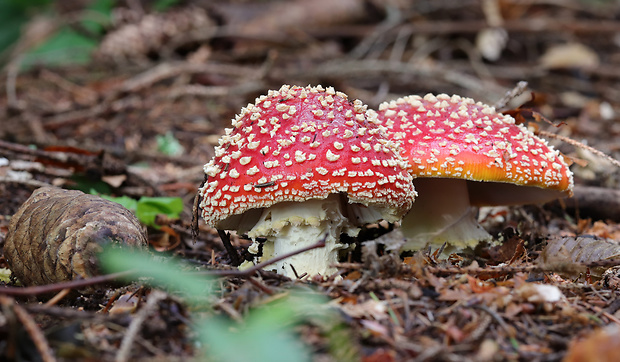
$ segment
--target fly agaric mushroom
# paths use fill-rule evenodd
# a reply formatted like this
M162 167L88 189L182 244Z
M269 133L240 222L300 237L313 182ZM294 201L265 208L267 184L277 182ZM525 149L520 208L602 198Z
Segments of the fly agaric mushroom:
M399 220L411 206L415 193L406 163L399 155L393 144L385 138L385 129L377 123L376 112L370 110L358 100L349 101L346 95L331 88L286 86L277 91L271 91L243 109L220 140L214 158L203 168L208 177L200 191L202 215L206 223L220 229L236 230L249 236L255 242L249 249L254 253L259 252L257 239L267 238L262 250L263 260L311 245L324 238L327 246L299 254L275 264L276 271L289 276L293 275L292 265L298 273L326 275L336 270L329 266L338 261L338 251L345 246L338 241L342 232L355 237L359 231L359 226L383 219L392 222Z
M443 94L437 96L430 94L423 97L411 96L380 104L378 117L387 128L389 137L399 143L401 155L409 161L416 188L420 195L410 211L402 220L402 231L407 240L404 248L408 250L420 249L428 245L440 246L447 242L449 251L473 247L483 240L490 240L491 236L476 221L472 206L486 206L542 203L572 195L573 181L572 174L559 152L521 125L517 125L511 116L497 113L494 108L468 98Z

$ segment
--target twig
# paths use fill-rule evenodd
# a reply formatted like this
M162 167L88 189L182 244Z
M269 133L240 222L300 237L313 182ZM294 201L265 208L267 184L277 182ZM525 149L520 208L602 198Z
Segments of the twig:
M619 161L596 149L573 139L542 130L540 130L536 133L547 138L551 138L561 140L561 141L576 147L583 149L592 153L608 161L620 169L620 161Z
M509 337L510 338L514 338L514 332L497 312L484 305L476 304L478 305L474 305L471 307L476 308L482 310L489 314L492 318L496 320L500 326L506 333Z
M9 297L0 295L0 303L6 308L12 307L14 313L25 329L32 340L41 357L44 362L52 362L56 361L53 352L46 339L43 333L34 320L23 307L15 303L13 299Z
M21 296L33 296L52 293L61 291L64 289L77 289L98 284L110 282L136 273L135 269L121 272L98 276L86 279L79 279L66 282L50 284L40 286L24 287L7 287L9 286L0 287L0 296L4 295Z
M98 284L109 282L127 277L138 272L137 270L130 270L121 272L72 281L31 287L0 287L0 296L4 295L21 296L32 296L57 292L67 288L72 289L77 289ZM194 275L223 276L249 277L266 266L298 254L317 248L325 247L325 240L321 240L315 244L287 253L277 257L255 265L245 270L232 269L234 270L209 270L200 272L192 273Z
M103 314L99 312L84 310L80 310L71 308L54 306L46 306L42 304L38 304L30 303L23 306L28 312L35 314L43 314L58 319L84 320L101 321L112 322L119 325L129 325L128 319L131 317L127 314Z
M456 267L446 268L427 266L424 268L429 272L435 274L448 274L446 275L455 274L466 274L481 275L488 274L492 275L503 274L512 274L522 272L526 273L535 272L540 272L544 270L538 265L530 265L532 266L514 267L515 266L508 267L504 266L500 267L486 268L460 268Z
M366 79L373 76L381 76L384 78L388 75L415 75L435 78L483 94L504 93L505 89L492 83L482 81L478 78L465 73L459 72L436 64L432 65L421 63L412 63L378 60L353 60L345 61L340 60L324 63L319 67L311 69L303 68L294 69L290 71L285 71L281 74L270 74L276 80L296 79L301 78L305 79L314 78L322 79L329 78L343 78L362 77Z
M87 169L95 168L102 173L106 175L117 175L127 172L125 164L112 158L105 151L82 153L72 152L50 151L29 148L20 144L12 143L0 140L0 154L4 154L8 152L31 156L55 162L74 167L78 166Z
M199 231L199 210L201 199L202 198L200 192L197 192L194 198L192 210L191 232L192 236L192 240L195 245L198 237ZM201 184L200 183L199 189L203 187L208 180L208 176L205 174L204 178Z
M269 295L273 295L274 293L275 292L259 281L252 277L248 277L247 280L252 284L265 293Z
M316 243L300 249L284 254L261 263L255 265L247 269L243 270L212 270L200 272L197 272L198 275L227 276L247 277L269 265L273 264L280 261L293 256L316 248L325 247L325 239L324 239Z
M232 266L238 267L241 264L240 259L240 257L237 251L233 246L230 241L230 234L223 230L217 229L218 235L219 235L226 250L231 260Z
M140 310L132 321L127 330L115 359L116 362L124 362L129 360L131 351L131 347L139 332L142 325L148 316L152 314L156 308L159 302L168 296L165 292L157 290L153 290L150 294L147 302L144 307Z
M10 177L0 176L0 183L15 184L19 184L23 185L28 186L34 189L38 188L43 187L51 186L51 184L41 181L30 179L25 179L23 180Z
M527 90L528 84L526 81L519 81L514 88L506 92L504 96L494 104L494 108L498 110L503 108L513 99L517 97Z
M386 17L379 25L375 27L373 32L367 36L349 53L349 58L358 59L370 53L372 49L376 44L387 43L387 39L385 38L385 34L402 22L402 14L395 7L387 5L385 9L386 11Z
M52 298L45 303L44 305L47 307L55 305L72 291L68 288L65 288L58 293Z
M123 82L118 91L125 93L136 92L162 80L175 77L182 74L211 73L221 75L237 76L246 79L254 79L258 73L255 68L245 67L227 64L217 64L213 63L205 64L196 64L185 62L171 62L167 63L163 63L155 67L149 69Z

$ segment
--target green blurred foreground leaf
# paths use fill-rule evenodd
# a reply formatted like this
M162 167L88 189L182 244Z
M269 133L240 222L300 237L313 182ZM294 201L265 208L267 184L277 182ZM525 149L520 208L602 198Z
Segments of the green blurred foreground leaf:
M198 339L205 348L205 356L208 360L232 362L263 361L267 362L312 361L310 348L302 343L293 328L301 322L311 320L321 324L327 324L329 329L333 329L335 325L341 325L336 314L327 307L326 298L308 289L304 291L294 291L280 295L278 299L252 310L242 324L235 323L219 316L202 318L196 313L194 321ZM204 310L204 303L209 295L209 287L214 279L190 273L193 268L177 260L154 257L144 252L129 251L118 248L106 248L100 257L102 269L109 273L131 270L137 271L132 280L137 276L151 278L148 284L184 295L189 304Z
M102 269L108 273L119 272L133 270L137 273L130 277L133 281L137 277L152 279L148 283L148 284L174 292L180 293L187 297L189 303L195 303L200 299L205 296L210 279L206 277L189 274L191 268L185 264L173 258L169 258L155 257L143 252L126 250L119 248L107 248L99 256Z
M291 326L282 326L273 324L272 320L276 321L281 319L279 314L290 314L286 311L278 310L272 311L262 311L254 312L245 326L241 327L235 325L220 318L213 318L199 325L198 331L201 341L209 347L207 356L210 360L232 362L262 361L269 362L311 361L310 351L293 333ZM252 320L252 316L259 316Z

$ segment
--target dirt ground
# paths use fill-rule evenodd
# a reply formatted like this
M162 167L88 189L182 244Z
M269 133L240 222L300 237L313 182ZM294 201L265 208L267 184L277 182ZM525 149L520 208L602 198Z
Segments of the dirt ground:
M204 177L203 167L214 155L214 146L241 108L269 90L285 84L330 86L375 108L382 102L410 94L443 93L465 96L512 112L566 156L575 177L575 198L544 204L489 209L483 224L501 243L440 259L433 250L399 255L365 243L388 231L385 225L372 225L360 235L356 251L349 254L333 277L290 280L269 271L218 277L216 294L209 299L208 315L221 316L242 326L251 311L296 288L309 288L326 297L325 303L339 314L339 332L305 319L294 325L294 336L306 345L315 361L523 361L612 361L620 339L620 304L617 299L619 281L614 268L620 248L614 241L620 239L620 173L617 166L594 150L620 160L620 8L618 1L456 0L412 1L225 1L187 0L157 14L139 1L119 1L90 61L85 64L33 65L24 70L18 55L44 40L24 33L17 46L5 53L0 92L0 246L5 241L10 218L35 189L48 184L68 188L102 186L112 196L171 196L183 199L184 209L179 218L159 220L164 229L149 228L149 243L155 254L179 256L202 270L232 270L232 262L216 231L201 222L197 242L191 241L192 201ZM201 350L192 331L197 313L172 291L162 296L136 283L123 287L100 286L90 295L74 291L47 303L37 297L0 290L0 357L22 361L81 360L201 360ZM67 24L89 1L68 1L49 15L57 24ZM590 250L591 254L564 253L552 263L540 262L549 243ZM232 236L232 244L243 257L251 242ZM499 102L523 81L528 86L504 105ZM123 309L120 295L138 304ZM602 239L579 238L590 234ZM8 268L3 256L0 267Z

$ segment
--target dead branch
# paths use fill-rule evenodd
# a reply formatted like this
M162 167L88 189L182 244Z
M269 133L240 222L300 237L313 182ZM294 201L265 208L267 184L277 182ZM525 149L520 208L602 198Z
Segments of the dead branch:
M482 81L476 77L435 64L431 65L427 64L400 62L377 60L351 60L347 61L340 60L321 64L321 66L310 69L298 69L286 70L279 73L275 71L269 75L277 80L319 78L317 79L333 78L340 79L357 77L366 79L373 76L377 77L381 76L390 75L394 77L405 75L416 76L428 78L442 79L444 81L475 92L483 94L490 94L504 93L505 89L492 83Z
M609 220L620 221L620 190L600 187L575 185L574 190L574 194L572 198L568 198L560 200L570 211L578 210L579 214L581 218L590 218L602 220ZM559 202L553 203L557 205Z
M506 92L504 96L494 104L494 108L499 110L503 108L513 99L517 97L527 90L528 84L526 81L520 81L514 88Z
M52 293L61 291L64 289L80 289L86 287L100 284L109 283L122 278L125 278L136 273L136 270L130 270L111 274L103 275L85 279L79 279L66 282L49 284L40 286L24 287L14 287L4 286L0 287L0 296L4 295L19 296L34 296Z

